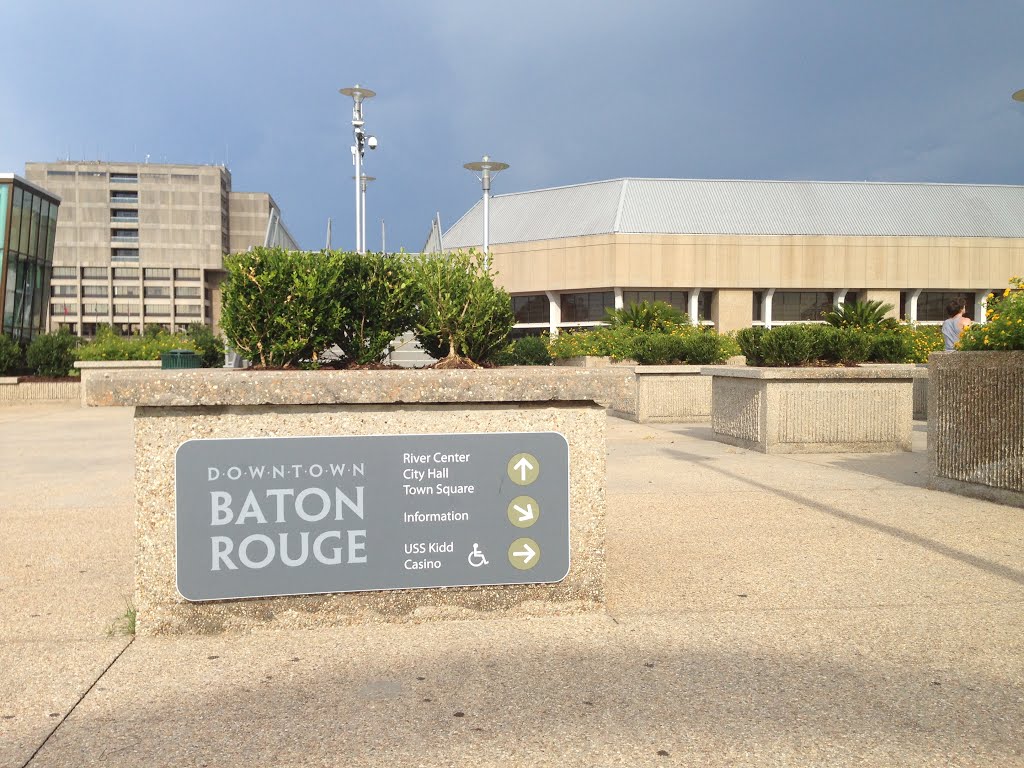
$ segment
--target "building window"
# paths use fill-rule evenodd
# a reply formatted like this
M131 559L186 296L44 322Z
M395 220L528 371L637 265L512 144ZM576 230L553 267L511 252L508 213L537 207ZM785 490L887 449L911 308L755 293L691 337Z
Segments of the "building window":
M83 285L82 292L83 297L104 298L108 297L107 286L105 285Z
M78 275L78 271L75 267L65 266L54 266L52 272L52 277L55 279L75 279Z
M188 268L176 268L174 271L174 279L178 281L200 280L201 273L200 269Z
M140 294L138 285L115 285L113 289L113 295L116 297L122 297L137 298Z
M97 323L93 322L82 322L82 337L95 337L97 328Z
M512 307L516 323L550 323L550 305L546 294L535 294L533 295L512 296Z
M822 321L824 313L833 310L833 293L829 292L795 291L775 291L772 302L772 321Z
M623 290L623 303L624 307L645 302L652 303L656 301L665 303L682 312L688 312L688 292L671 290Z
M75 172L73 171L47 170L46 177L75 177Z
M78 294L77 285L51 285L51 296L58 297L64 296L65 297L76 297Z
M123 205L128 204L138 204L138 192L118 191L111 191L110 196L110 203L117 204Z
M561 319L563 323L586 322L601 322L607 319L606 310L614 307L614 291L601 291L599 292L569 293L561 293Z
M166 286L146 286L144 290L144 298L170 298L170 289Z
M170 304L159 304L145 303L145 312L146 316L170 316Z
M114 303L114 315L133 316L139 316L140 310L139 304L135 303Z
M138 229L119 229L111 229L111 240L115 242L138 242L139 237L139 233Z
M201 290L199 286L175 286L175 298L192 298L196 299L201 298Z
M144 280L170 280L170 268L144 268Z
M138 183L138 174L134 173L116 173L112 172L110 175L110 183L113 184L124 183L133 184Z
M199 305L175 304L175 314L181 316L199 316L201 309Z
M861 293L857 291L850 290L846 292L844 299L844 304L860 303L861 299Z
M108 303L85 303L83 306L83 315L106 315L108 312Z
M697 305L698 315L695 319L701 322L710 322L712 317L712 306L714 295L713 290L702 290L698 295Z
M88 279L106 279L108 275L108 271L106 267L82 267L81 273L83 278Z
M129 280L127 279L137 280L139 276L139 269L131 267L113 267L113 279L116 280Z
M111 260L117 262L139 262L139 250L136 248L111 248Z
M78 315L78 305L75 303L51 303L51 316L65 316L69 315L76 316Z
M752 316L752 320L755 322L763 322L764 319L762 313L764 295L764 291L753 291Z
M113 209L111 212L111 221L115 223L138 223L138 211L135 209Z
M97 171L79 171L78 174L79 178L86 178L97 179L99 178L106 179L108 173Z
M966 309L965 314L969 316L974 314L974 292L963 292L923 291L918 298L917 305L917 322L939 322L947 320L946 305L952 301L964 300Z

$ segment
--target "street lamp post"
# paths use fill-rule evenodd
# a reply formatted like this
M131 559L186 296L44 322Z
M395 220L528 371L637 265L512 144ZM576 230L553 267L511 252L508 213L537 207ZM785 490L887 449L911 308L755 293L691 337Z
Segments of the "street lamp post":
M361 183L359 186L361 194L360 209L361 218L360 225L361 242L357 247L358 252L363 253L366 249L366 194L368 183L376 180L376 177L370 176L363 174Z
M489 206L491 177L510 166L506 163L493 161L485 154L481 160L464 164L464 168L479 174L479 178L482 184L483 198L483 233L482 248L484 255L484 266L487 270L489 263Z
M365 189L361 181L363 177L362 168L362 161L365 148L376 149L377 145L376 137L365 133L362 106L364 101L376 95L375 91L356 85L352 87L339 89L339 93L351 97L353 101L352 122L354 138L354 144L351 149L355 166L356 246L357 253L363 254L365 250L364 226L365 216L363 209Z

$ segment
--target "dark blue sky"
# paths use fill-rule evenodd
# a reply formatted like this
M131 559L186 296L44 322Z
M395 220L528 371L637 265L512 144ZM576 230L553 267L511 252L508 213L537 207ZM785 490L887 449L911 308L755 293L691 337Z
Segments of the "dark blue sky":
M24 172L24 162L59 158L214 163L228 162L236 190L268 191L280 203L285 221L303 248L322 248L328 216L334 219L334 246L354 247L350 101L336 90L358 82L379 92L366 106L367 127L381 142L365 169L376 178L368 197L368 246L380 248L380 219L387 221L388 249L419 250L437 210L446 229L480 197L480 184L462 165L487 153L512 165L494 181L494 194L625 176L710 178L927 181L1024 184L1024 106L1009 97L1024 86L1024 1L754 0L663 0L491 3L438 0L415 2L91 2L7 3L2 12L5 61L0 67L0 171Z

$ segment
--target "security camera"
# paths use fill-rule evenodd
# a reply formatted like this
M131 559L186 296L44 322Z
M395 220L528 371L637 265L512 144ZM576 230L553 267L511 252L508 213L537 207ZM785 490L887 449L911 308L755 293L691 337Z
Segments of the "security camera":
M367 139L367 145L371 150L375 150L378 145L378 141L376 137L371 135Z

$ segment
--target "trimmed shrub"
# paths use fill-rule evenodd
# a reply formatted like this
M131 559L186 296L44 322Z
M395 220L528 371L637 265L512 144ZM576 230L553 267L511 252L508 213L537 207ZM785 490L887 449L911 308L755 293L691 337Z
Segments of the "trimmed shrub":
M965 350L1024 350L1024 280L1015 276L1010 281L1010 286L999 295L989 294L987 303L986 322L973 324L965 329L960 338L959 348Z
M331 345L338 329L342 328L350 313L349 308L336 300L343 291L345 259L339 252L307 252L287 251L281 248L255 248L249 251L226 257L224 263L227 275L222 288L223 302L221 325L231 346L259 367L291 367L308 360L316 363L325 349Z
M863 330L853 327L835 328L831 326L824 326L818 335L821 340L821 349L820 358L833 362L844 364L854 364L868 361L871 355L873 335Z
M500 353L515 322L509 294L494 285L493 276L484 266L483 255L471 250L467 252L424 255L412 261L412 272L421 292L415 334L422 347L435 358L440 358L439 367L448 367L466 363L481 364L490 361Z
M701 365L707 365L724 362L730 355L730 350L726 342L726 337L711 330L707 330L688 334L683 337L684 361L690 364Z
M688 340L680 336L657 332L638 334L632 341L630 357L642 365L666 365L681 362L685 358Z
M222 367L224 363L225 348L222 340L213 333L212 328L203 323L194 323L189 325L186 331L186 336L193 344L202 361L202 366L206 368Z
M419 286L414 282L410 258L407 254L359 253L338 254L343 262L342 277L335 300L349 310L342 325L335 330L331 338L347 362L363 364L380 362L388 354L390 342L415 326L420 298Z
M761 341L764 335L769 330L762 326L752 326L754 327L744 328L736 332L735 339L740 349L741 354L745 355L747 365L754 366L760 366L764 364L764 360L761 350Z
M875 336L872 340L870 359L874 361L886 363L902 363L912 361L914 357L914 338L912 333L899 328L899 330L883 333Z
M807 325L795 324L776 327L768 330L760 338L760 353L765 366L798 366L805 365L818 357L823 335L809 330Z
M24 357L22 348L20 344L8 335L0 333L0 375L12 375L20 370L24 364Z
M512 345L512 357L514 365L550 365L551 359L545 338L534 336L527 336L516 340Z
M26 351L26 362L28 367L38 375L51 377L68 376L72 370L75 359L75 350L79 343L79 338L70 333L67 329L63 328L58 331L39 335L32 341Z

